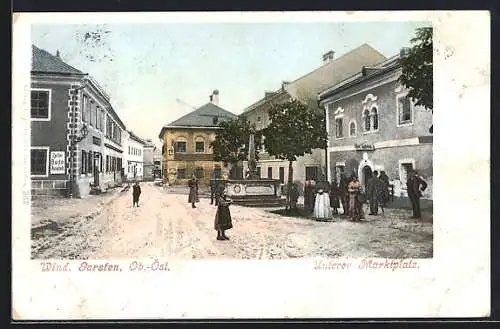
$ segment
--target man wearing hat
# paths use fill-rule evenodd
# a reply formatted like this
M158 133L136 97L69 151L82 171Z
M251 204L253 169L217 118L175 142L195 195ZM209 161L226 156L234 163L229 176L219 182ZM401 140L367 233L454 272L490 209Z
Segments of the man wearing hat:
M408 196L411 202L412 206L413 214L412 218L421 219L420 200L422 193L428 186L424 179L420 176L419 176L415 170L410 170L408 174L407 184L407 188Z

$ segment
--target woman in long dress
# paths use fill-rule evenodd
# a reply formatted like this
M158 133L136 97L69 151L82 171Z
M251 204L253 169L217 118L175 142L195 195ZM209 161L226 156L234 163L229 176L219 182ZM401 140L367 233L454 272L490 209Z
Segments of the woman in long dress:
M229 240L229 238L225 235L225 231L230 229L233 227L232 222L229 206L232 202L226 195L225 191L222 191L219 196L217 196L218 200L217 203L218 204L214 222L214 228L217 232L217 240Z
M327 220L331 219L332 215L330 204L330 198L328 193L329 187L328 182L324 181L320 181L316 186L316 196L314 205L314 209L313 218L321 220Z
M192 204L192 208L196 208L195 203L198 202L199 202L198 187L198 183L197 179L195 175L193 175L191 179L190 179L188 183L189 189L189 193L188 202Z

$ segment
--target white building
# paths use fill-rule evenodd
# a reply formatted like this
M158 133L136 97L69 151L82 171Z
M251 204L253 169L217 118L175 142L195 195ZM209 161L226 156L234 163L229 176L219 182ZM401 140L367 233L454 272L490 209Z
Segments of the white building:
M124 136L123 161L123 170L126 181L143 180L144 173L144 169L143 158L145 141L136 135L131 131L127 131Z

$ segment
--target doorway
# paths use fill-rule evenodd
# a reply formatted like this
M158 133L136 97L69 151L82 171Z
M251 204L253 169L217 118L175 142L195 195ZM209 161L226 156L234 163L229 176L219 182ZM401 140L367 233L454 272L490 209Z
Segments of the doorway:
M284 183L285 175L285 168L283 167L279 167L279 175L280 183L284 184L282 183Z
M362 170L362 173L361 182L363 186L365 191L367 190L367 185L369 180L372 178L373 174L371 169L370 166L366 165L365 165Z
M96 187L100 185L99 183L100 161L100 157L99 153L95 152L94 153L94 170L93 174L94 180L93 185Z

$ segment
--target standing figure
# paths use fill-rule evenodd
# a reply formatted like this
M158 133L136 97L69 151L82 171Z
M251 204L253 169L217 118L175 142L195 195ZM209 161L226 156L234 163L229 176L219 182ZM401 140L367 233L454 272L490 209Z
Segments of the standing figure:
M189 189L189 193L188 202L192 204L192 208L196 208L195 203L198 202L199 202L198 187L198 181L195 175L192 175L192 177L189 181L188 183Z
M382 205L384 208L387 204L389 200L389 194L390 196L389 189L390 185L389 178L385 172L386 171L381 171L379 177L382 182L384 186L384 191L382 201Z
M342 173L340 177L339 187L340 193L340 197L342 202L343 214L345 216L349 216L349 198L348 187L349 181L346 177L344 173Z
M139 198L141 193L141 189L138 181L135 181L135 183L133 186L133 207L139 207Z
M290 195L290 209L296 209L297 207L297 203L299 195L299 190L298 192L297 184L293 183L291 186Z
M370 207L370 211L369 215L377 215L378 213L379 204L382 204L384 196L384 189L385 187L383 182L378 176L378 171L373 171L373 177L368 181L366 193L369 201Z
M315 193L315 197L313 217L314 218L322 220L327 220L331 219L331 214L332 216L330 205L330 200L329 196L328 191L330 187L328 182L326 180L322 180L316 184Z
M408 177L407 182L407 186L408 196L410 199L412 206L413 214L412 218L416 218L421 219L420 200L421 195L422 197L422 192L426 189L428 185L422 177L418 175L416 171L411 170Z
M229 206L232 202L227 196L224 189L222 190L221 195L217 197L217 204L218 204L214 222L214 228L217 232L217 240L229 240L229 238L225 235L225 231L233 227L232 222Z
M353 221L358 221L364 218L364 214L362 206L361 198L362 186L360 182L356 176L352 176L351 181L348 185L349 199L349 215Z
M311 181L306 181L304 185L304 209L308 212L310 212L313 206L312 200L312 196L313 190Z
M340 199L340 191L339 187L335 178L334 177L334 181L331 183L330 187L330 191L329 195L330 199L330 205L332 209L333 214L338 214L338 209L340 206L339 197Z
M210 204L213 205L214 203L215 195L217 187L217 183L215 173L212 173L212 176L210 180L210 186L209 184L210 190Z

